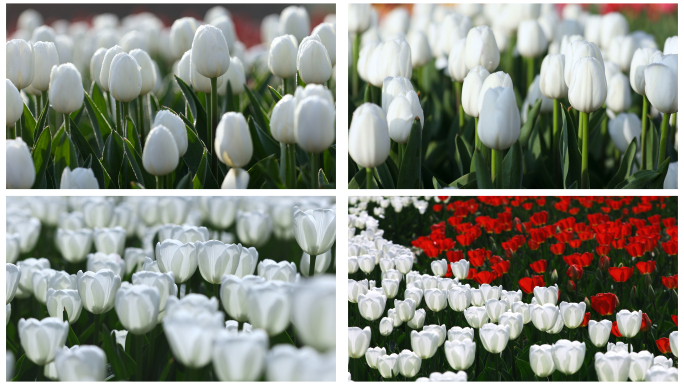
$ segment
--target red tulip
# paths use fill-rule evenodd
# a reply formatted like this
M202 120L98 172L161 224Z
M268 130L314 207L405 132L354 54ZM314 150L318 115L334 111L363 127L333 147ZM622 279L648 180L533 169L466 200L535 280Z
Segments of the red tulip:
M502 261L492 266L492 269L495 271L500 275L502 275L508 272L510 267L510 261Z
M543 287L544 285L543 276L538 275L531 277L524 277L518 281L519 286L523 292L527 294L531 294L533 292L534 288L538 286Z
M638 242L634 242L636 243L632 243L625 246L626 251L628 252L631 257L639 257L643 256L643 255L646 250L645 245L646 244Z
M433 211L436 212L441 212L443 208L444 207L440 204L437 204L433 205Z
M598 313L603 316L610 315L614 313L617 302L617 296L612 293L600 293L595 296L591 296L591 307Z
M643 275L652 273L655 269L655 261L641 261L636 263L636 266L639 272Z
M611 332L614 336L618 337L622 337L622 336L619 330L617 325L617 321L613 321L612 328L611 327Z
M545 260L539 260L534 262L529 265L532 270L536 273L540 274L545 272L547 267L547 261Z
M672 352L671 349L669 338L665 337L656 340L656 344L658 348L663 354L667 354Z
M474 279L477 283L481 285L484 284L490 284L496 277L497 279L497 274L492 272L486 271L481 271L475 275Z
M603 271L606 271L610 266L610 258L604 255L599 260L599 269Z
M450 263L457 262L463 259L463 251L461 250L455 251L447 250L446 255L447 259Z
M574 264L570 266L566 272L566 274L571 280L575 281L581 279L581 278L583 274L583 270L581 266L576 264Z
M671 315L671 317L675 325L678 327L678 315Z
M676 255L678 251L677 252L678 246L678 241L674 240L672 240L667 242L663 242L661 245L665 253L671 256Z
M662 277L662 282L665 287L669 289L676 289L678 286L678 274L675 275L667 277Z
M551 252L556 255L560 255L563 254L565 248L565 244L563 243L556 243L558 244L551 245L550 248Z
M624 282L628 280L632 276L634 269L632 266L631 268L625 267L609 267L608 272L611 276L615 282Z
M591 316L590 312L586 312L582 323L580 326L581 327L586 327L591 318Z
M648 316L647 314L642 312L642 322L640 328L640 330L641 332L648 331L650 330L652 326L652 322Z

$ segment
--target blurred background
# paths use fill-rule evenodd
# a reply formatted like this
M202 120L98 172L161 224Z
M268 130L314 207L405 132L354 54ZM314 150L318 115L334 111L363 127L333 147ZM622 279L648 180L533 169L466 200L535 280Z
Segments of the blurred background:
M91 24L94 16L107 13L113 14L122 19L127 16L146 12L153 13L162 21L165 27L170 27L174 20L183 17L193 17L199 20L203 20L208 10L218 4L172 4L6 4L6 29L8 41L17 30L19 15L27 9L33 9L41 13L44 19L44 24L56 27L65 20L71 23L82 21ZM248 48L261 43L260 28L262 19L271 14L278 14L291 4L282 4L228 4L224 6L230 11L238 38ZM335 4L303 4L311 17L311 26L315 26L321 23L326 15L335 13Z

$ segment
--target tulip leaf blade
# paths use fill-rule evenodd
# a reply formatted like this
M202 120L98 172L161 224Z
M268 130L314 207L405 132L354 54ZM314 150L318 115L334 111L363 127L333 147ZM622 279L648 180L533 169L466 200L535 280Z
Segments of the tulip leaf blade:
M257 97L251 89L246 85L244 85L244 89L245 89L249 99L252 112L250 115L253 116L257 123L261 127L270 127L268 115L263 106L259 101Z
M183 160L188 167L190 174L195 175L199 168L202 161L203 153L207 150L204 145L190 126L186 122L186 128L188 140L188 146L185 154L182 156Z
M160 376L158 381L163 382L165 381L167 377L173 366L174 360L172 357L166 364Z
M126 137L128 141L132 143L136 152L138 156L142 156L142 147L139 136L138 131L134 123L129 116L126 120Z
M194 189L201 189L204 187L205 183L207 168L207 149L205 148L199 164L196 171L194 175L192 184Z
M606 117L606 108L603 108L603 107L591 113L591 114L589 118L588 127L589 134L591 135L594 130L599 127L602 122Z
M636 154L636 146L637 148L636 137L632 139L632 140L628 146L623 157L618 170L614 177L610 181L607 186L607 188L614 188L621 182L626 180L630 176Z
M145 187L149 186L153 186L157 183L155 177L139 166L142 164L142 160L140 156L136 152L134 146L128 139L124 139L125 146L124 153L134 174L137 181Z
M526 146L528 146L528 141L531 135L541 108L542 100L541 98L537 99L532 107L528 112L527 119L525 123L522 127L520 132L519 141Z
M15 365L16 369L16 374L12 380L12 381L29 380L33 381L36 377L30 376L33 378L23 378L28 373L32 373L36 372L34 368L38 368L38 370L42 370L41 368L36 366L31 360L27 358L24 353L17 361Z
M283 332L271 338L270 342L271 342L272 346L274 346L278 344L284 344L295 345L288 333L284 330Z
M633 174L624 181L615 186L616 188L625 189L636 189L645 188L661 174L657 171L653 170L642 170Z
M474 156L474 160L476 172L475 171L476 176L478 189L492 189L493 187L490 175L490 171L480 151L476 149Z
M468 173L471 167L470 163L472 158L472 150L468 144L465 140L462 135L458 134L455 139L456 145L456 152L455 156L457 165L461 174L464 175Z
M422 148L422 133L423 129L419 120L415 120L412 126L408 141L402 159L397 180L397 188L402 189L419 188L420 182L420 175L422 158L421 154Z
M206 112L198 97L197 96L190 87L177 76L175 77L187 102L187 104L195 120L193 125L199 136L206 144L208 142L207 133L207 126L208 118Z
M116 343L107 326L103 324L102 326L103 348L107 357L107 362L111 364L115 375L117 380L123 380L128 379L124 363L120 355L118 349L116 349Z
M254 143L254 139L258 138L260 143L261 144L266 156L274 155L279 153L280 149L279 143L275 141L267 131L256 122L256 120L252 120L257 137L253 136L252 137ZM250 127L250 132L252 131Z
M55 150L54 161L54 176L56 188L60 188L62 172L67 166L72 170L78 167L76 148L68 135L63 132L63 128L60 128L63 134L61 136L58 140Z
M323 188L330 188L334 188L334 185L331 185L327 178L323 169L321 168L318 173L318 185Z
M35 131L36 121L26 104L24 105L23 113L19 121L21 129L21 136L24 141L29 147L33 147L34 143Z
M98 108L88 94L85 92L85 106L93 128L93 132L98 145L98 152L101 153L105 144L103 138L111 133L112 131L110 124L106 119L102 112Z
M50 161L51 149L51 139L49 130L43 130L33 150L32 156L36 175L33 188L41 188L44 182L46 170Z
M105 144L102 161L104 167L111 179L114 188L118 188L119 180L119 174L122 167L124 155L123 140L117 132L112 131Z
M388 166L387 161L381 165L375 168L375 175L381 184L384 189L394 189L395 187L393 179ZM390 159L388 156L388 160Z
M365 185L366 177L366 170L364 169L360 169L354 176L350 181L348 185L348 189L360 189Z
M527 361L517 358L515 361L515 368L519 371L519 375L518 380L525 381L533 381L535 380L534 376L534 372L532 370L530 365Z
M69 346L72 347L78 345L80 346L80 343L71 326L69 326L68 341ZM66 314L66 310L64 313ZM69 318L65 318L63 319L67 319Z
M109 105L101 89L98 84L94 81L90 91L91 99L93 103L102 114L106 121L111 128L114 124L109 115L108 106Z
M89 143L75 124L75 123L72 119L71 124L72 131L71 129L72 140L74 141L77 148L84 158L91 154L94 158L98 157L97 153L93 150Z
M652 170L656 169L657 162L659 149L659 136L656 130L656 127L650 119L649 120L646 129L645 139L643 144L645 152L644 154L645 158L640 161L645 162L645 170Z
M191 111L193 117L197 117L197 106L199 105L201 106L197 97L187 84L181 79L176 75L174 75L175 78L186 100L187 104Z
M657 170L660 174L656 179L650 186L651 189L663 189L665 178L667 174L670 161L670 157L668 157L659 165Z
M474 172L470 172L457 179L448 185L451 187L454 187L458 189L475 189L478 187L476 173Z
M568 124L568 117L569 113L566 113L565 109L561 107L562 117L562 128L560 146L559 150L560 156L560 162L562 169L563 181L563 185L566 189L570 187L574 184L579 185L581 178L581 156L577 141L577 135L572 124Z
M256 188L283 188L284 186L280 178L279 170L275 155L272 154L262 159L251 167L248 171L250 177L248 187L249 189Z
M177 184L175 188L178 189L188 189L192 188L192 180L191 178L193 174L189 172L183 176Z
M434 189L443 189L444 187L444 183L435 177L433 175L432 180L432 181Z
M270 92L271 96L272 96L276 103L280 101L281 100L283 96L276 90L271 86L269 84L267 87Z
M516 141L508 151L507 155L503 158L503 188L508 189L522 189L523 173L523 163L522 148L520 142Z
M47 105L42 111L39 117L38 117L36 125L34 131L34 138L33 142L35 143L37 142L39 137L46 126L47 122L48 112L47 114L48 109Z

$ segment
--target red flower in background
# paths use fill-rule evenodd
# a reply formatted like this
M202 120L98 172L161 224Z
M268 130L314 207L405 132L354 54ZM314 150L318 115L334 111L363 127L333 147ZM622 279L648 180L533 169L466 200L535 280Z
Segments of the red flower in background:
M544 287L544 283L543 276L539 275L536 275L532 277L525 277L519 280L519 286L523 292L527 294L531 294L536 286Z
M648 274L652 273L655 269L655 261L641 261L636 263L636 266L638 270L642 275L644 274Z
M593 260L593 253L586 252L582 254L577 253L567 256L563 256L563 260L569 265L578 265L582 267L586 267L590 266Z
M662 277L662 283L666 288L671 289L676 289L678 286L678 274L675 275L667 277Z
M617 302L617 296L612 293L600 293L595 296L591 296L591 307L598 313L603 316L610 315L614 313Z
M670 240L672 241L663 242L661 245L665 253L671 256L676 255L677 255L678 243L678 241L674 240Z
M565 248L565 244L563 243L558 243L550 246L550 250L553 254L558 255L564 254L563 253Z
M463 259L463 251L461 250L455 251L447 250L446 255L447 259L450 263L457 262Z
M477 283L481 285L484 284L490 284L493 280L497 278L497 274L493 272L485 271L481 271L475 275L474 279Z
M601 256L605 256L610 252L611 248L610 246L598 246L596 249L597 254Z
M671 315L671 317L675 325L678 327L678 315Z
M436 212L441 212L443 208L443 205L439 204L435 204L434 206L433 204L433 211Z
M581 266L576 264L574 264L570 266L566 272L566 274L571 280L575 281L581 279L581 278L583 274L583 270Z
M667 219L663 219L662 222L663 226L666 228L674 227L676 223L676 218L665 218Z
M647 314L642 312L642 322L640 328L640 330L641 332L648 331L650 330L652 326L652 322Z
M477 273L477 270L473 268L469 268L469 272L467 277L465 278L469 280L470 280L474 279Z
M617 321L613 321L612 327L611 329L611 333L616 337L622 337L622 336L617 325Z
M604 255L599 260L599 269L605 271L610 267L610 258Z
M569 241L568 240L568 245L572 248L578 248L581 246L582 240L578 239L573 239Z
M500 275L502 275L508 272L510 267L510 262L508 261L502 261L492 266L492 269L498 273Z
M631 257L639 257L643 256L643 255L646 250L645 243L636 242L635 243L631 243L625 246L625 250L628 252Z
M591 318L591 316L590 312L586 312L582 323L581 323L580 327L586 327Z
M545 272L547 267L547 261L545 260L539 260L534 262L529 265L532 270L536 273L540 274Z
M670 338L664 337L657 340L656 339L656 344L658 348L663 354L667 354L672 352L669 339Z
M609 267L608 272L611 276L615 282L624 282L628 280L632 276L634 271L634 267L629 268L627 267Z

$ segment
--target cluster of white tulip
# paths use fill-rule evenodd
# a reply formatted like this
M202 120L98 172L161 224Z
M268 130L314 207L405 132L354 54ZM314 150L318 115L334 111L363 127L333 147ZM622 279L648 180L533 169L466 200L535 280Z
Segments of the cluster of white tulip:
M11 301L32 298L47 309L48 318L19 319L17 328L22 350L28 360L41 367L39 376L66 381L86 380L100 381L113 377L106 371L107 356L98 343L102 318L113 308L125 330L112 331L123 349L130 342L136 349L137 380L143 380L142 350L146 334L151 344L158 333L152 332L160 324L174 358L186 368L186 377L213 362L214 378L224 381L252 381L260 379L287 381L330 381L335 377L335 279L326 273L333 261L331 249L335 241L335 207L326 199L307 198L239 199L227 197L157 197L134 198L45 197L27 199L14 198L7 201L7 269L7 324L11 315ZM283 259L279 262L261 257L258 250L272 237L296 241L303 253L298 265ZM81 317L83 309L95 317L94 345L64 347L71 328ZM54 241L61 258L51 255L23 258L34 251L41 235L54 231ZM294 328L302 347L269 344L269 338L278 336L290 327ZM214 296L206 296L190 280L197 277L196 270L214 291ZM87 269L71 274L56 266L74 267L82 265ZM139 238L142 248L125 247L127 239ZM8 379L13 371L13 365L7 365ZM233 243L235 236L233 230L241 243Z
M529 109L538 99L542 99L541 112L554 112L553 149L555 155L559 147L559 99L568 99L571 106L580 112L580 133L582 160L582 187L588 187L588 138L588 114L606 106L608 110L610 136L623 154L632 139L640 135L643 143L646 129L648 100L656 108L655 114L664 113L658 163L665 161L670 115L677 113L677 35L668 39L662 52L658 50L654 37L642 31L630 32L626 18L616 11L602 16L589 14L576 5L565 6L561 17L553 4L461 4L456 7L430 4L413 4L411 13L404 7L394 8L380 20L376 10L369 4L349 4L349 65L352 69L352 96L358 93L358 77L369 84L371 92L379 92L373 87L382 88L382 100L370 98L377 105L363 104L354 112L349 131L349 155L363 169L382 165L390 153L390 139L401 145L407 142L414 119L424 120L421 104L411 83L412 74L421 87L421 72L433 60L435 68L453 80L458 100L459 127L464 127L464 113L475 118L475 148L491 149L492 181L501 180L502 151L510 148L518 140ZM497 69L507 49L527 61L527 94L520 111L510 75ZM631 105L631 89L644 97L644 109L640 129L638 116L625 112ZM535 75L535 60L543 58L540 74ZM639 159L645 158L643 147ZM400 146L398 158L403 154ZM674 161L670 167L678 167Z
M382 210L392 204L396 213L411 202L410 198L350 197L349 205L348 271L350 275L359 272L369 276L378 267L381 271L381 281L348 279L348 302L358 306L358 314L373 326L362 328L350 325L354 318L351 313L348 331L348 357L356 359L364 357L368 366L379 371L382 378L393 378L399 374L411 379L420 372L421 361L432 359L442 346L448 363L453 370L466 371L477 361L477 349L483 349L492 354L499 354L523 333L523 329L530 321L538 332L550 335L558 334L564 329L575 330L583 323L587 306L585 302L574 303L558 302L560 295L558 286L534 287L531 303L524 303L522 290L508 291L501 286L482 284L477 288L459 282L468 276L470 264L466 258L450 264L453 278L446 278L448 260L433 260L430 265L431 272L423 273L412 269L418 252L384 239L376 218L365 210L369 200L379 204ZM599 381L626 381L628 377L633 381L677 381L677 368L672 368L672 360L645 350L638 353L627 352L628 345L621 342L617 344L608 343L613 322L605 319L599 322L590 319L588 326L589 339L596 348L607 346L607 353L596 352L594 363ZM556 371L568 376L577 373L583 365L586 348L585 342L561 339L552 344L530 345L529 360L532 371L539 377L548 377ZM616 314L617 327L623 337L632 338L641 330L642 312L623 309ZM371 347L372 338L380 339L400 331L401 324L405 324L405 338L410 338L411 349L388 355L386 347ZM447 307L463 317L468 326L461 325L448 328L447 324L461 318L448 311ZM673 353L677 355L678 331L673 331L669 338ZM430 312L436 316L437 324L425 325ZM406 281L402 301L399 290L402 281ZM393 299L394 308L387 307L387 301ZM422 201L414 197L414 204Z

